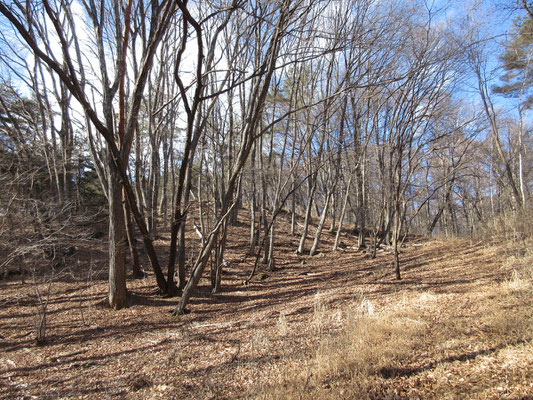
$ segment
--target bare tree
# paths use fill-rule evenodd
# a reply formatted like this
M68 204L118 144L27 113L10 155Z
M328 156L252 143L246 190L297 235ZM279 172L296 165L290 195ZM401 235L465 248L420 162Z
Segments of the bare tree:
M131 18L132 0L124 10L117 6L110 10L103 2L99 7L94 2L84 3L87 14L86 24L94 30L96 39L94 51L98 56L102 89L101 114L87 95L82 67L86 61L81 55L77 44L72 51L71 43L76 43L77 39L73 32L74 20L62 19L63 9L68 9L71 4L61 4L42 1L42 7L32 3L30 7L22 8L15 3L10 4L0 3L0 11L36 57L40 59L58 76L62 83L80 104L91 123L105 140L109 153L107 164L109 168L108 195L110 218L109 230L110 242L109 252L110 264L110 273L109 302L111 307L120 308L127 305L127 293L125 281L125 265L126 237L124 215L122 204L122 186L125 191L135 219L140 229L160 287L164 288L166 283L159 266L148 231L136 203L125 165L130 151L143 92L157 46L175 11L175 4L171 1L165 1L160 4L151 3L150 35L143 55L141 67L133 88L127 114L124 87L127 72L126 63ZM51 34L38 29L40 20L47 20L53 27L53 33L59 42L61 50L58 54L49 47L42 49L37 42L33 32L38 32L42 36ZM105 49L115 50L114 68L115 76L113 80L109 79L107 66L108 56ZM104 45L104 34L105 26L110 20L116 36ZM113 110L113 98L118 94L119 107L118 129L115 129ZM26 10L33 10L29 14Z

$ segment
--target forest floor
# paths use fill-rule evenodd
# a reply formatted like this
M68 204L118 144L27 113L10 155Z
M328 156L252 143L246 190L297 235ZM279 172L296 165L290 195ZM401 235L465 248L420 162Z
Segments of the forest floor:
M107 288L105 242L94 240L86 250L79 244L77 253L67 258L66 266L52 272L41 259L35 260L35 274L9 277L0 281L0 399L16 398L235 399L261 398L348 399L408 399L423 398L533 399L533 253L518 246L458 240L431 240L406 243L401 255L403 280L394 280L391 254L384 251L371 260L351 247L357 239L348 234L343 235L344 251L331 252L334 237L326 231L319 254L314 257L295 255L298 239L280 228L275 249L276 271L259 274L247 285L242 284L253 265L253 257L246 257L248 229L244 224L231 228L227 257L231 264L224 274L222 293L211 295L208 278L203 278L185 316L175 317L169 313L178 301L154 296L155 280L151 273L144 279L127 281L132 306L117 312L104 307ZM36 326L46 304L46 344L35 346ZM164 238L156 243L164 252ZM191 242L198 241L192 232Z

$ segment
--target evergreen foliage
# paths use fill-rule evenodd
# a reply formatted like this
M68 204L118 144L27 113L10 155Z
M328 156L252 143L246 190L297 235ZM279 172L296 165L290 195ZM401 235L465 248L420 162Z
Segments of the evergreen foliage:
M502 68L505 72L501 79L503 84L494 88L494 92L510 97L521 99L522 105L526 110L533 106L533 93L530 92L533 85L533 19L529 17L525 17L515 23L516 27L516 34L513 38L507 45L504 54L501 56Z

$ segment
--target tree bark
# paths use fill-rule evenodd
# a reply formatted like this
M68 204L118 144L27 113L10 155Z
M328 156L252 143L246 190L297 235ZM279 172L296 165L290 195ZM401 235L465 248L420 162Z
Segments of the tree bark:
M325 222L332 196L332 192L328 192L326 195L326 201L323 208L320 220L315 233L314 241L309 253L310 256L314 256L316 254L318 247L321 235Z
M340 237L345 216L347 206L349 197L349 192L351 185L352 180L352 176L351 175L348 181L344 198L343 204L339 218L338 228L337 231L333 248L333 251L337 251L338 247L340 243Z
M299 244L297 251L298 254L303 254L305 250L305 240L306 242L310 222L313 203L313 199L317 184L316 181L316 177L313 177L313 183L309 192L308 202L307 204L305 216L303 229Z
M137 241L135 237L133 220L132 219L130 205L123 190L124 212L125 216L126 228L128 243L129 248L132 261L132 277L136 279L143 278L145 275L141 268L140 264L139 255L137 249Z
M111 169L111 174L109 182L109 285L109 294L108 298L110 307L116 310L127 306L128 302L128 295L126 285L126 238L124 212L122 202L122 186L117 172L113 166Z

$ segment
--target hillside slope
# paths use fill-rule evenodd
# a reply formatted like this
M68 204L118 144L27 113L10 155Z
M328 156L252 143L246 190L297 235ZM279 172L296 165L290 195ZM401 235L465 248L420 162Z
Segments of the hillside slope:
M275 251L278 270L258 276L248 285L242 285L254 260L245 257L247 227L233 227L232 238L242 238L229 242L227 258L232 262L224 277L222 294L210 295L206 277L191 304L191 313L176 319L169 314L177 300L154 297L153 277L128 282L132 303L130 308L115 312L99 306L106 293L105 264L96 257L77 262L51 283L11 278L0 282L0 398L79 398L180 399L289 398L531 398L533 394L533 340L532 253L514 259L502 246L489 247L467 241L432 241L407 245L402 251L403 281L394 281L390 255L383 251L372 261L349 247L343 252L330 252L332 237L326 237L320 254L314 257L294 255L297 239L282 231ZM48 292L46 346L34 346L35 323ZM344 244L355 240L345 235Z

